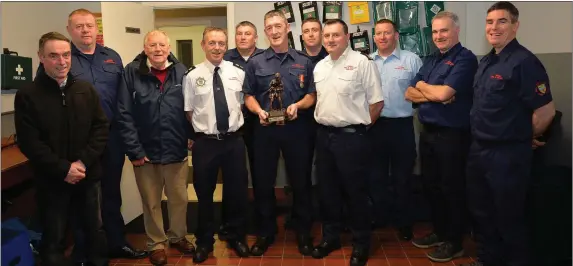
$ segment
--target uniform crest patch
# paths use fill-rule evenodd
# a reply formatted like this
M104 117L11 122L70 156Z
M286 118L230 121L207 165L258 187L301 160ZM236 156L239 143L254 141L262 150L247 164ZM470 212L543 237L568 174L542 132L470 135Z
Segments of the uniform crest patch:
M536 90L539 95L543 95L545 94L547 90L546 85L545 83L537 83Z
M198 77L200 78L197 78L196 83L196 85L200 87L205 85L206 80L202 77Z

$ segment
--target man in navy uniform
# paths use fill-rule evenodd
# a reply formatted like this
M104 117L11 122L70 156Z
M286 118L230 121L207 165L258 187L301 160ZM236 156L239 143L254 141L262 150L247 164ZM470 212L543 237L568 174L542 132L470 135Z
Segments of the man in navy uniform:
M419 143L424 190L430 203L434 231L411 242L418 248L438 247L426 255L435 262L446 262L463 255L462 241L467 217L465 186L465 176L466 158L470 143L469 114L472 103L472 85L478 61L474 54L459 43L459 20L457 15L451 12L444 11L437 14L432 20L432 32L433 40L439 50L428 58L412 81L406 92L406 100L419 104L418 117L423 126Z
M244 69L249 58L256 53L263 51L263 49L259 49L255 46L258 39L257 27L254 24L248 21L242 21L236 25L235 32L235 41L236 47L225 52L223 59L231 62L240 66ZM254 154L253 135L254 125L259 122L257 116L249 112L243 104L243 109L244 123L242 128L243 136L247 151L251 176L254 176ZM225 239L227 234L227 218L225 215L226 211L225 210L229 208L224 199L223 202L222 220L218 235L219 239ZM223 199L225 198L226 191L223 185Z
M222 59L227 45L227 32L221 28L207 27L204 31L201 45L205 53L206 60L195 67L190 68L183 81L183 90L185 101L185 109L188 119L193 125L196 137L192 146L193 154L194 177L193 182L199 203L199 223L195 235L197 239L197 248L193 258L193 262L200 263L206 260L213 249L215 228L213 226L213 197L219 169L222 169L225 195L223 202L228 207L222 210L227 213L228 224L226 229L228 246L235 250L240 257L249 257L249 250L246 241L246 221L248 198L248 176L246 165L245 145L239 130L244 121L241 107L244 72L240 65Z
M271 10L264 15L265 33L270 43L270 48L253 56L247 64L243 89L245 96L245 104L250 111L258 115L260 123L255 126L255 174L253 178L253 182L256 210L258 217L257 242L251 247L251 253L256 256L262 255L274 241L277 228L275 210L275 201L274 188L276 181L279 154L282 150L290 185L293 189L294 200L293 211L297 221L293 221L297 236L298 250L305 255L310 255L312 248L312 242L310 235L312 210L310 189L311 181L307 174L311 154L308 149L309 135L309 121L312 114L306 111L313 106L316 98L312 72L312 62L305 54L288 47L287 35L290 27L283 13L279 11ZM270 84L275 81L276 74L280 74L280 80L284 87L280 97L271 107L279 109L278 101L282 99L282 105L286 110L284 125L270 124L268 120L272 102L269 97Z
M516 36L519 25L519 13L517 8L509 2L499 2L492 5L487 11L486 24L486 37L493 49L481 60L475 77L474 90L474 103L470 115L473 141L469 153L467 169L467 183L470 211L475 222L474 234L478 245L478 261L466 265L507 265L516 266L531 265L528 235L526 226L525 205L528 190L532 182L530 172L533 149L545 144L540 139L555 115L555 109L550 90L549 78L543 65L535 55L516 40Z
M86 81L94 85L99 95L101 105L108 119L110 126L109 138L102 159L103 172L101 176L101 214L110 252L110 257L117 258L137 259L147 256L147 252L134 249L130 246L125 237L125 224L120 210L122 203L120 186L123 166L125 159L125 151L115 118L117 105L117 92L123 73L123 63L118 53L110 48L102 46L96 43L98 30L94 14L85 9L78 9L70 13L68 20L67 30L71 38L72 63L70 71L74 78ZM77 265L85 265L86 255L84 235L81 229L77 229L74 235L75 244L72 255ZM42 72L44 66L40 65L38 72Z
M304 20L301 26L302 38L304 47L303 52L306 53L311 60L314 68L319 61L325 58L328 54L322 43L322 25L318 19L310 17Z

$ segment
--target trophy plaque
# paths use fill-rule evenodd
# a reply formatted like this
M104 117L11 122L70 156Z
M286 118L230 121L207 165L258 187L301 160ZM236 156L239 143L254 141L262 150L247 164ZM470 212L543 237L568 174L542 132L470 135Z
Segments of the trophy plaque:
M270 106L269 115L267 119L268 123L275 123L278 125L284 125L286 118L286 109L283 108L282 97L282 92L284 91L284 87L281 80L280 73L276 73L275 78L271 81L269 91L269 98ZM278 110L274 105L275 99L278 103Z

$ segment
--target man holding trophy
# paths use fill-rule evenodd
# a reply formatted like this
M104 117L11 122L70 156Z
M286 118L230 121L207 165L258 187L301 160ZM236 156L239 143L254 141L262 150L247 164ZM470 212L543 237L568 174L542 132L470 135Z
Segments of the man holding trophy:
M258 226L257 231L257 240L251 249L251 255L261 256L274 241L277 230L274 189L280 151L284 157L289 183L292 187L294 196L293 212L296 219L293 224L297 234L298 250L305 255L310 255L313 247L310 235L312 210L311 197L311 181L307 174L307 168L311 167L309 156L313 156L307 147L310 140L309 126L312 115L307 109L314 105L316 98L312 72L313 68L311 60L303 53L288 47L288 34L290 27L283 13L274 10L266 13L264 18L265 34L269 40L270 48L253 55L247 63L243 88L245 95L245 103L248 109L259 116L260 123L255 126L254 133L255 174L253 178L253 185Z

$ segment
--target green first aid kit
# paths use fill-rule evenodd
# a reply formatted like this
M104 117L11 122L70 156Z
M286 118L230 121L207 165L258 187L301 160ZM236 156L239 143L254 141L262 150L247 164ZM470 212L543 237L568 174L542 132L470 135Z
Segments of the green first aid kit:
M1 68L1 89L4 90L16 89L20 88L24 84L32 82L32 60L31 58L8 54L0 54Z
M418 2L410 1L405 1L401 2L396 2L396 19L395 23L397 24L399 32L406 34L411 34L416 33L418 26Z
M396 21L396 7L395 2L387 1L374 1L373 4L373 15L375 22L379 21L381 19L386 19L390 20L394 22Z
M400 34L400 48L403 50L407 50L416 54L419 56L423 56L424 51L422 42L421 33L418 25L415 32L410 34Z
M433 17L438 13L441 11L444 11L444 2L442 1L431 1L427 2L424 2L425 14L426 20L426 24L427 26L431 26L431 22Z

